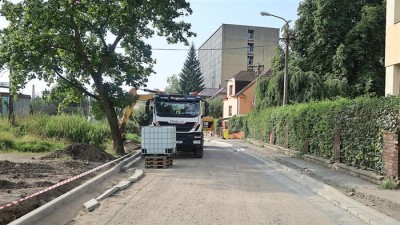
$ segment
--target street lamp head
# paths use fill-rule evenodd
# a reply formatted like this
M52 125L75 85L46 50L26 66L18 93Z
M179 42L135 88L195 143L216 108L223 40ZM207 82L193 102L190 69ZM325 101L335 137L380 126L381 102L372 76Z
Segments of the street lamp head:
M260 16L270 16L273 15L267 12L263 11L259 13L262 15Z

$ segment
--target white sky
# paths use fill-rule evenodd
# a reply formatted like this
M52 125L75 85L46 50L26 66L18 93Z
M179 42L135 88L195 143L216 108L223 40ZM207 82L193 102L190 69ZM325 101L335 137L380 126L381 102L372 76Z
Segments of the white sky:
M206 41L208 37L214 33L222 24L233 24L281 28L285 22L277 18L271 17L260 16L260 11L265 11L292 21L290 24L292 28L297 17L297 9L301 0L189 0L193 13L191 16L180 18L183 20L192 24L192 31L196 33L198 37L190 38L189 42L194 43L197 48ZM151 75L147 84L147 88L163 90L167 85L167 77L173 74L179 74L182 68L187 55L188 51L169 51L153 50L153 58L158 61L154 68L156 74ZM147 41L154 48L169 48L188 49L189 47L182 44L168 45L164 37L155 37ZM30 81L22 93L27 94L32 94L32 86L34 83L36 95L47 87L43 82L36 81ZM8 82L8 72L0 72L0 82ZM0 16L0 28L4 28L7 24L6 20Z

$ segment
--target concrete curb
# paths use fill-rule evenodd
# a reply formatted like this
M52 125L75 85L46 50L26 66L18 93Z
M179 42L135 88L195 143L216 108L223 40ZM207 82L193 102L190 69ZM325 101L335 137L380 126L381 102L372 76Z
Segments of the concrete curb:
M276 162L272 159L263 157L262 160L267 161L266 166L271 167L285 175L291 179L294 180L303 185L335 205L352 214L368 224L375 225L377 224L382 225L400 225L400 222L384 214L377 211L354 200L350 198L331 186L326 184L306 175L300 173L293 169ZM212 142L224 145L228 147L233 147L233 145L219 141L211 140ZM248 155L255 158L260 158L260 157L246 151L243 152Z
M128 178L128 182L129 181L133 183L137 181L143 177L144 176L144 172L141 168L140 170L136 170L134 174L135 175L133 175Z
M88 209L89 212L93 211L96 208L100 205L98 201L96 199L93 199L89 200L90 201L84 203L84 207Z
M97 185L110 177L115 174L120 172L122 167L142 154L139 152L123 160L114 167L91 179L87 181L81 185L77 187L49 202L44 205L13 221L8 225L28 225L33 224L37 222L43 218L49 215L55 210L60 207L86 192L90 188Z
M141 153L138 154L136 154L135 157L132 158L134 159L130 159L129 162L128 162L121 167L121 171L123 172L128 170L139 161L143 158L137 156L141 154Z
M135 173L126 180L120 182L112 188L107 190L103 194L98 197L94 199L92 199L84 203L84 206L89 212L92 211L100 205L99 201L101 201L108 197L112 196L112 195L120 190L126 189L127 188L133 183L137 181L144 176L144 171L141 169L135 170Z
M112 195L118 191L120 189L117 187L113 187L107 190L101 195L96 198L97 201L101 201L106 198Z

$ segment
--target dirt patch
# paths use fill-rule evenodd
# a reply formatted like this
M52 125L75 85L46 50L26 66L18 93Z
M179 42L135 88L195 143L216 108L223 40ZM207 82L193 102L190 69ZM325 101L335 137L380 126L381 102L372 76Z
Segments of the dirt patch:
M47 177L48 175L55 174L57 171L54 167L48 164L38 163L17 163L6 160L7 161L0 161L0 174L3 175L9 175L10 178L18 179L29 178L34 178Z
M13 206L0 211L0 225L6 224L20 217L41 206L61 195L71 190L89 178L95 175L90 175L86 178L82 178L49 191L42 194L29 199ZM22 189L16 190L14 189L13 191L21 192ZM26 197L23 193L20 197ZM29 190L24 189L25 192ZM4 194L0 192L0 195Z
M347 190L348 195L352 197L354 199L368 206L389 216L390 217L400 221L400 213L399 215L400 204L377 197L369 194L354 190Z
M0 154L0 207L8 203L28 196L60 182L73 176L80 174L114 159L114 157L103 150L87 144L80 143L71 145L62 150L57 151L47 155L32 155L26 156L22 155ZM0 210L0 225L7 224L12 221L41 206L68 191L76 187L85 181L109 169L113 164L100 170L66 184L7 208Z
M43 159L54 159L61 158L70 157L74 160L80 160L94 162L106 162L114 159L114 157L103 150L91 145L83 143L76 143L78 144L73 144L68 146L64 149L63 150L59 150L49 155L40 158Z

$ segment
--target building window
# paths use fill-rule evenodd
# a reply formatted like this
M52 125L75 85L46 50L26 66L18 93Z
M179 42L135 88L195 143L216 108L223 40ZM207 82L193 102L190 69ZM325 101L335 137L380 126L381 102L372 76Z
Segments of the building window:
M248 53L254 53L254 43L248 43Z
M229 106L228 115L231 116L232 116L232 106Z
M229 96L232 96L233 94L233 85L230 85L229 88Z
M249 40L253 40L254 38L254 30L248 30L248 38Z
M247 58L248 62L247 60L247 65L249 66L253 65L253 57L252 56L248 56Z

